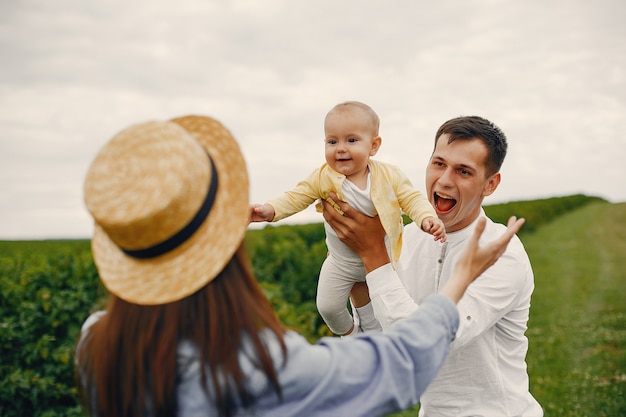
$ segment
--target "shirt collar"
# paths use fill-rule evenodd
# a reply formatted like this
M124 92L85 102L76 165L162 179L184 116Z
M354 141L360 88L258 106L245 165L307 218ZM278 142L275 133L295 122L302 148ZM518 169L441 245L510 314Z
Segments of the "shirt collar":
M470 224L464 228L456 232L446 233L446 242L456 243L457 242L461 242L468 239L474 231L478 220L482 217L486 217L486 215L483 208L481 206L479 214L475 220Z

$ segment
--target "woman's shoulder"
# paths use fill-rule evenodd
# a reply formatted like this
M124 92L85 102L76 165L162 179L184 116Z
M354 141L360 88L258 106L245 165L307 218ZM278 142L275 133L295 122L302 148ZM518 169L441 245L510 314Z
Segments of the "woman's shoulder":
M81 332L84 332L90 328L94 324L102 317L106 314L106 310L99 310L89 315L87 319L84 322L81 328Z

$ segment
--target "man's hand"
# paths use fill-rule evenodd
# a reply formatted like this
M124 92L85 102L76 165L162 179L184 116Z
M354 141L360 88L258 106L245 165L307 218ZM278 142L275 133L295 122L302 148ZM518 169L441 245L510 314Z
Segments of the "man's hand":
M330 196L334 202L340 209L343 215L329 202L325 200L322 201L324 218L335 231L339 239L358 255L363 262L367 273L383 265L389 263L389 259L384 241L385 232L378 217L369 217L359 212L346 203L338 200L335 193L330 193Z

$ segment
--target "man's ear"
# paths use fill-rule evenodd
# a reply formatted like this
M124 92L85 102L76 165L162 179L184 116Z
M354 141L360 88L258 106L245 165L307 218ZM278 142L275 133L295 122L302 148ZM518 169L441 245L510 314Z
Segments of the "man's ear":
M484 197L491 195L497 188L500 183L501 179L501 175L498 171L497 173L493 174L488 178L485 186L483 190L482 195Z
M370 156L374 156L376 154L380 147L382 143L382 138L379 136L377 136L372 139L372 146L370 152Z

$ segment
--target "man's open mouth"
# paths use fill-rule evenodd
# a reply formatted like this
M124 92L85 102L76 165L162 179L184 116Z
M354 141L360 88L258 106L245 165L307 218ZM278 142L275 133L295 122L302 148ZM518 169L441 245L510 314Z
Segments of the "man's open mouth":
M451 210L457 203L456 199L438 194L439 193L434 193L434 206L438 212L447 212Z

